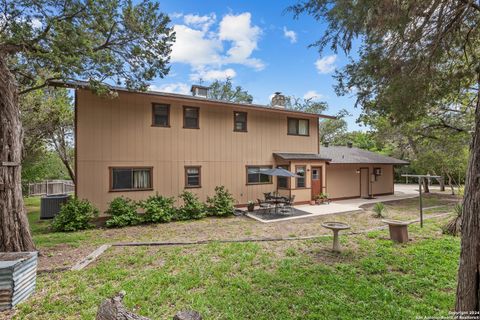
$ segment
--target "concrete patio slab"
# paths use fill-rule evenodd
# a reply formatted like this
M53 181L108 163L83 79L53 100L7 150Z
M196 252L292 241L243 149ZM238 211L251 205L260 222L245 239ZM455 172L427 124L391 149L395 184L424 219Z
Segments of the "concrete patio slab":
M245 215L263 223L271 223L296 219L309 218L317 216L321 216L339 214L348 213L358 211L365 211L360 207L366 204L370 204L380 202L385 202L406 199L418 197L418 185L410 185L395 185L395 191L394 195L378 196L372 199L366 199L358 198L345 200L333 201L329 204L315 205L299 205L295 206L296 209L310 213L309 215L297 216L286 216L285 218L272 220L264 220L257 216L252 215L248 213Z

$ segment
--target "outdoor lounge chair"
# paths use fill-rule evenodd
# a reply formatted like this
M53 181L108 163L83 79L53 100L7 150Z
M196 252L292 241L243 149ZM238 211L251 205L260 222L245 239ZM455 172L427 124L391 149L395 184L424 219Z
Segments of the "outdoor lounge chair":
M266 212L271 208L271 204L267 202L263 201L259 199L257 199L258 203L259 206L262 211L263 209L265 213Z

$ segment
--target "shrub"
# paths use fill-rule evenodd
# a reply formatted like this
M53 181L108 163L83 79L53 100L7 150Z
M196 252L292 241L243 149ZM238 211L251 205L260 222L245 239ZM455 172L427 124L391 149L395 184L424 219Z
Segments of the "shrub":
M232 215L234 211L234 206L235 200L230 192L223 186L216 186L215 189L215 195L212 197L207 197L208 214L212 216L225 216Z
M375 204L373 207L374 217L379 218L384 218L386 214L386 208L384 204L380 202L376 203Z
M167 222L171 221L172 218L175 213L174 198L165 197L157 195L155 196L151 196L144 201L141 202L140 205L145 211L143 218L144 222L152 222L154 223Z
M185 191L178 196L183 200L183 205L178 209L176 219L179 220L200 219L206 216L206 208L204 203L202 203L194 193Z
M141 222L141 219L137 213L137 204L133 200L126 198L122 197L118 197L109 203L109 209L105 212L111 216L106 222L106 227L122 227L131 225L135 225Z
M453 236L457 236L460 233L461 229L461 218L463 210L463 205L461 204L457 204L453 207L453 211L455 214L451 221L449 221L446 225L442 227L442 231L444 234L448 234Z
M98 211L89 201L85 200L79 200L76 198L71 198L62 206L58 215L54 219L51 226L54 231L61 232L68 232L88 229L94 227L94 225L90 223L92 219L98 216Z

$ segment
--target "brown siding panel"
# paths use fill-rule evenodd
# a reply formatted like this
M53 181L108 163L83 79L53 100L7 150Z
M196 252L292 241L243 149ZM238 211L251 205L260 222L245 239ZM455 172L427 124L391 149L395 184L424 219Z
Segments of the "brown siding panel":
M78 196L90 200L103 212L109 202L120 193L109 193L109 168L114 166L153 167L153 191L128 192L125 195L135 200L142 200L156 192L168 196L176 196L184 190L184 168L189 165L202 167L202 188L192 190L204 201L208 195L213 195L215 185L225 185L240 203L245 203L275 189L275 185L245 185L245 165L276 165L272 152L297 152L314 153L318 151L316 118L310 118L310 137L287 135L287 114L235 108L239 111L248 111L248 132L240 134L232 130L233 125L232 108L215 105L184 103L150 95L120 92L118 98L108 99L95 96L88 91L78 89L77 94L77 153ZM152 103L170 104L170 128L162 128L152 127ZM183 129L183 105L200 107L200 129L196 130ZM307 187L309 182L307 173Z

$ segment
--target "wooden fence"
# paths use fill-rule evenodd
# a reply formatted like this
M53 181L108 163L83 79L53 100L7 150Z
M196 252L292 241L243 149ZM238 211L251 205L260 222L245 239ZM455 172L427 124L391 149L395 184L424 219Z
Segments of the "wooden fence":
M28 196L48 195L67 194L75 192L75 186L72 181L68 180L54 180L48 181L49 180L37 183L28 183Z

